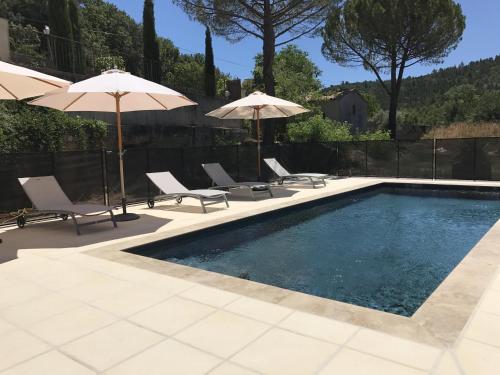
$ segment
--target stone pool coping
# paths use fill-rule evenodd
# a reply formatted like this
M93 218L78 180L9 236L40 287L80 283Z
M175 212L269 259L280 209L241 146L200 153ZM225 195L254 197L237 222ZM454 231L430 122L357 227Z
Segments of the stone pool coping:
M354 184L331 189L332 181L326 189L317 189L314 194L303 197L290 199L252 208L251 212L246 210L235 212L228 211L222 216L210 218L191 224L101 247L94 248L85 252L89 255L206 285L305 312L361 326L404 338L442 348L452 345L460 334L479 301L481 296L493 278L500 261L500 248L494 244L500 242L500 220L495 224L454 269L423 304L412 317L405 317L289 290L256 282L129 253L124 250L140 246L236 220L265 213L335 195L385 183L412 183L432 185L481 186L489 186L500 187L499 183L483 182L449 181L439 181L408 179L378 179L362 178Z

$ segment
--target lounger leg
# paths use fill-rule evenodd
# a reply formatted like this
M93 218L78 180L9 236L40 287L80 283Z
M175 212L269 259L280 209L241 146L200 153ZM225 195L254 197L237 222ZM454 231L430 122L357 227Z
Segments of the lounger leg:
M322 180L324 187L326 187L326 181L324 177Z
M274 196L270 185L268 185L267 188L271 198L275 197Z
M200 195L199 199L203 212L204 213L206 214L207 212L204 202L203 198Z
M311 177L309 177L310 180L314 189L316 188L316 186L313 178Z
M251 197L255 202L256 200L256 198L254 193L252 187L248 186L247 187L249 190Z
M111 216L111 220L113 224L113 225L116 229L117 225L116 220L114 215L112 211L113 210L109 210L110 216Z
M70 214L71 217L76 230L77 235L81 235L78 223L74 214Z
M225 195L223 197L226 204L227 208L229 208L229 203L228 202L227 195L223 194Z

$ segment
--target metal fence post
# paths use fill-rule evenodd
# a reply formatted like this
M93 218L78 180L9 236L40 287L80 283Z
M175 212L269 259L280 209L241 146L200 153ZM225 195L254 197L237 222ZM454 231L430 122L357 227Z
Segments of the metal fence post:
M365 141L365 177L369 176L368 175L368 141Z
M240 178L240 157L239 146L240 145L236 144L236 157L237 175L237 179L239 182Z
M103 148L101 151L101 161L102 183L103 193L104 199L104 203L105 205L109 205L109 192L108 183L107 162L107 153L106 149Z
M398 140L396 140L397 154L397 178L400 178L400 141Z
M473 138L473 178L474 182L477 178L477 174L476 176L477 170L477 145L476 138Z
M433 161L432 172L433 180L437 179L436 178L436 144L436 140L437 139L433 138Z
M150 165L150 152L149 148L146 147L146 173L147 173L151 172ZM151 187L149 178L146 178L147 186L147 198L148 200L151 199Z

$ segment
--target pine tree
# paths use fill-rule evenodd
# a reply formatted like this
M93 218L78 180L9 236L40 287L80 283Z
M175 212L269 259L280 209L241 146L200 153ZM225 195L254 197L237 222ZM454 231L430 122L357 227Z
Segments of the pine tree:
M210 97L215 97L216 93L216 82L215 71L214 58L211 35L209 27L206 27L205 40L205 61L204 68L205 90L205 94Z
M159 83L161 79L160 66L159 58L160 60L159 46L155 29L154 3L153 0L145 0L143 12L143 48L144 70L145 78Z
M72 71L73 67L73 39L72 30L67 0L48 0L48 19L51 32L51 49L52 57L57 68L63 71Z

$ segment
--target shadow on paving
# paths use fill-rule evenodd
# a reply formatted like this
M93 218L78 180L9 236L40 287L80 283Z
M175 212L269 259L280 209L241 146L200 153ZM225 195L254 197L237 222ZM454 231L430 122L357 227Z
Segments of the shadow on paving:
M2 241L0 245L0 264L17 258L17 254L19 250L28 249L45 249L70 248L86 246L108 241L152 233L156 232L160 228L172 221L171 219L160 218L142 213L139 220L127 222L119 222L117 228L114 228L111 222L107 222L88 226L81 228L81 235L77 235L74 227L71 221L54 220L43 222L28 222L24 229L14 228L6 231L0 234ZM85 222L85 219L79 219L80 222Z

